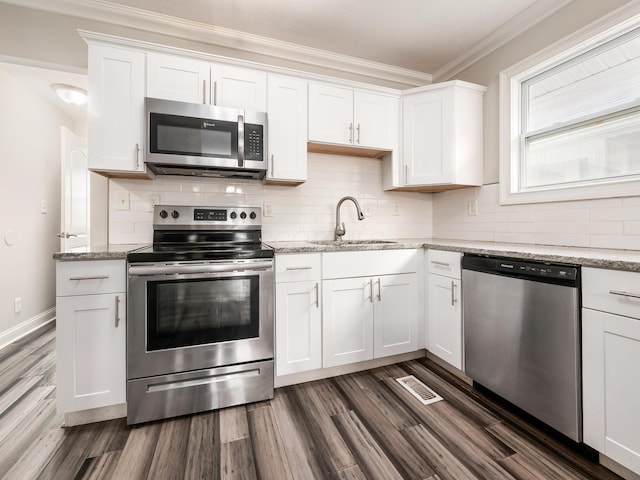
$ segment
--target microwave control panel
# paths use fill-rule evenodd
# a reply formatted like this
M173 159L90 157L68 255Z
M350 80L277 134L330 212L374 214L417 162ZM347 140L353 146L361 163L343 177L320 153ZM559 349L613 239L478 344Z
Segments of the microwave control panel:
M244 124L245 133L244 131L245 143L245 159L248 160L263 161L264 143L264 133L262 125L252 124Z

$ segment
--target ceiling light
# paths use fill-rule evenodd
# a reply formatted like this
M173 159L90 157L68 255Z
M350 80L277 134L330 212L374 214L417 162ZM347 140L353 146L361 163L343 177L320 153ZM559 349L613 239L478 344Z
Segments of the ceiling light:
M73 105L82 106L86 104L88 96L87 91L80 88L69 85L63 84L54 84L50 86L56 93L60 99L69 104Z

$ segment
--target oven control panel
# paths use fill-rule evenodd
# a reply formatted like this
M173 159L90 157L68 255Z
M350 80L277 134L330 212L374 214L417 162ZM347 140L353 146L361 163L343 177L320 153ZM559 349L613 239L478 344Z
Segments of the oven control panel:
M244 206L224 207L208 207L156 205L154 208L154 228L174 228L178 227L187 228L221 227L234 228L245 228L260 227L262 218L260 207L248 207Z

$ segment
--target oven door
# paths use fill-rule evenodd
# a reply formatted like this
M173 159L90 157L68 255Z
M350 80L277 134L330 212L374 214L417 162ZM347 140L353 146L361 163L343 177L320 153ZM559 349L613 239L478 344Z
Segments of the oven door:
M128 379L190 371L269 359L273 358L273 261L268 259L238 261L161 264L129 264L128 316L127 321L127 365Z

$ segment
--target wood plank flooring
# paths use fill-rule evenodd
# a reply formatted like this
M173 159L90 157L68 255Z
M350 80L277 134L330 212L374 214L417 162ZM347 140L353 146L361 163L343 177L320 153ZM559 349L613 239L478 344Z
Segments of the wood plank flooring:
M504 408L426 358L341 377L277 389L274 400L129 427L123 419L70 428L60 428L62 418L55 412L55 328L50 327L0 350L0 477L8 479L210 479L215 480L240 479L293 480L304 479L439 479L615 479L619 477L582 456L516 414ZM393 379L410 374L415 375L445 399L425 407Z

